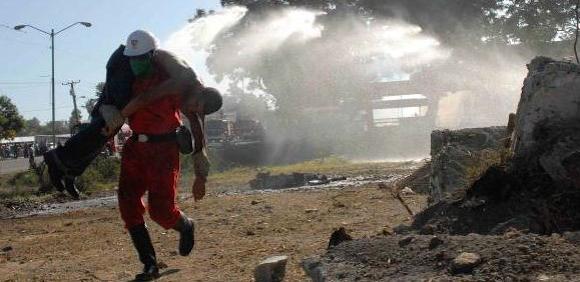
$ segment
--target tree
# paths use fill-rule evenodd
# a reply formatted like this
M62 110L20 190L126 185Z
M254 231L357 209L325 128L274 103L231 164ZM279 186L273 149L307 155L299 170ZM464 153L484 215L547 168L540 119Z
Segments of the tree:
M98 98L92 98L87 100L84 107L87 111L88 115L91 116L91 114L98 101L98 100L102 95L104 91L105 83L103 82L99 82L95 87L95 93L97 97Z
M38 135L42 133L42 126L39 120L35 117L31 119L25 120L23 129L19 132L18 136L29 136Z
M73 109L71 113L71 115L68 122L70 126L74 127L75 126L81 123L82 115L79 109Z
M0 139L9 139L14 138L19 131L24 127L24 121L22 117L18 112L17 108L8 97L4 96L0 96Z

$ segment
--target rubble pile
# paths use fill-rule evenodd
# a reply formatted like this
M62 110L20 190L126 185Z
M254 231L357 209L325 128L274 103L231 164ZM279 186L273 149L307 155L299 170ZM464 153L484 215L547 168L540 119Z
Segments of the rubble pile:
M580 276L580 234L580 94L580 66L567 62L559 62L539 56L528 65L529 72L522 89L522 95L516 115L512 115L507 127L453 131L435 131L432 136L431 206L415 216L411 226L400 226L394 229L396 235L344 242L320 257L304 261L304 268L315 281L414 281L418 280L437 281L459 280L464 281L577 281ZM488 165L479 153L488 151L500 160ZM479 177L470 180L476 170L484 167Z
M509 233L501 236L488 236L473 234L467 236L397 235L347 241L331 249L322 257L309 258L303 262L303 267L314 282L347 281L577 281L580 270L580 245L573 243L562 236L543 236L515 233Z

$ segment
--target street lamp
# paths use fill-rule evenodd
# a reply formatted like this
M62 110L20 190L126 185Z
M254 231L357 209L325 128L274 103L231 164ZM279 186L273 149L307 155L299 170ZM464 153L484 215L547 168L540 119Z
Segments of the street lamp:
M45 34L50 36L51 44L52 65L51 88L52 110L52 134L53 144L56 144L55 116L55 91L54 68L54 37L60 33L74 26L79 24L91 28L92 24L88 22L76 22L56 32L52 29L48 32L34 26L26 24L24 25L20 25L14 26L14 30L20 30L26 27L29 27L38 31Z

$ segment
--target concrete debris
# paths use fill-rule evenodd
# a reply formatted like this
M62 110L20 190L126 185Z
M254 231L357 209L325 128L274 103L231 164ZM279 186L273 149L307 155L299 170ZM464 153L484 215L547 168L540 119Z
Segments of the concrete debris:
M541 167L556 183L569 184L573 183L573 177L565 166L565 160L578 152L580 145L580 125L577 121L580 117L578 110L580 99L578 92L580 88L580 67L574 63L566 62L558 62L546 57L536 57L528 66L529 72L524 82L521 99L518 106L514 131L512 135L512 142L511 149L513 154L515 166L529 170L538 169L533 165L539 163ZM576 167L580 166L580 158L576 158L574 162L567 164Z
M251 180L249 183L251 188L256 190L277 189L283 189L287 188L305 186L307 185L314 186L327 184L331 182L346 180L346 177L329 177L326 175L307 173L296 173L288 174L272 175L268 172L264 173L258 173L255 179Z
M469 173L481 163L481 159L486 157L503 146L503 140L507 139L506 127L491 127L487 128L481 128L465 129L453 131L449 130L440 130L434 131L431 135L431 167L430 190L430 199L432 203L438 202L454 191L467 188L470 184Z
M262 261L256 268L254 273L254 277L256 282L279 282L283 281L285 274L288 257L286 256L272 256Z
M348 234L347 233L345 228L344 227L340 227L340 228L336 230L332 233L329 241L328 248L329 249L335 246L337 246L343 242L352 240L353 238Z
M452 273L456 274L467 273L471 273L475 267L481 263L481 257L475 253L464 252L460 254L452 261L451 268Z

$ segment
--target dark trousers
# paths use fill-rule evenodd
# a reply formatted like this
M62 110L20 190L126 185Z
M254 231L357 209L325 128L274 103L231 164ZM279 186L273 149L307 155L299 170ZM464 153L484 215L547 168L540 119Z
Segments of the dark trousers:
M64 173L70 176L80 176L88 166L101 152L108 139L100 133L105 124L97 109L102 104L108 104L116 106L119 109L123 109L130 99L132 91L132 84L135 78L131 70L129 62L129 58L123 55L124 46L120 45L110 57L106 67L107 69L106 82L102 93L91 115L92 118L90 124L71 137L63 146L54 149L57 157L65 170Z
M99 117L95 117L88 126L84 128L74 135L62 146L56 148L55 152L60 161L67 170L66 173L71 176L80 176L90 164L102 151L104 146L109 139L100 133L105 124L103 119Z

